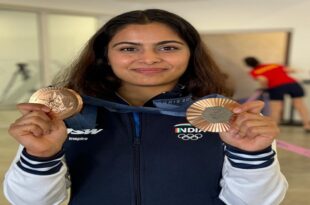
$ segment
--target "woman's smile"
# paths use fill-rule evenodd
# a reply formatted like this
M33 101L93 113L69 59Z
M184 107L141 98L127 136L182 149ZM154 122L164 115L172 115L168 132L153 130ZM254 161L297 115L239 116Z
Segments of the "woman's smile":
M167 68L151 67L147 68L149 67L141 67L139 68L135 68L131 69L132 71L145 75L150 75L162 73L167 71L168 70Z

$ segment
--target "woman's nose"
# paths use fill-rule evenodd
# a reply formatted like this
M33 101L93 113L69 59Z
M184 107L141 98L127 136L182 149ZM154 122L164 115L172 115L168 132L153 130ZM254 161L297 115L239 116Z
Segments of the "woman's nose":
M161 58L159 54L155 51L151 50L147 51L146 50L141 53L140 62L142 62L146 64L152 64L157 63L161 61Z

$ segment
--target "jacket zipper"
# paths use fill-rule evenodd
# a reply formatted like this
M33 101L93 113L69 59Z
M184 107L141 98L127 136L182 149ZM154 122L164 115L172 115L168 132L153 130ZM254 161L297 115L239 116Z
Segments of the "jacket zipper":
M141 199L140 180L140 150L141 132L141 128L140 117L138 113L134 112L133 114L134 134L133 144L134 160L134 177L133 175L134 181L134 186L135 200L135 204L137 205L141 205Z

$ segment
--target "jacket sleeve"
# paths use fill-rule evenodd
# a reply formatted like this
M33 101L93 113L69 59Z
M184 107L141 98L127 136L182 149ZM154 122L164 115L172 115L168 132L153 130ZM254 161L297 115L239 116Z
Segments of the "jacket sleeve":
M278 205L283 200L288 187L288 184L280 169L279 163L276 157L276 152L270 147L259 152L246 152L230 146L227 146L225 151L226 155L224 162L221 184L222 189L219 198L228 205Z
M29 155L22 146L20 146L16 156L5 176L3 186L4 184L4 194L9 202L14 205L27 205L31 204L36 205L57 205L62 203L67 198L66 179L67 168L63 160L63 152L61 152L52 157L46 158L39 158Z

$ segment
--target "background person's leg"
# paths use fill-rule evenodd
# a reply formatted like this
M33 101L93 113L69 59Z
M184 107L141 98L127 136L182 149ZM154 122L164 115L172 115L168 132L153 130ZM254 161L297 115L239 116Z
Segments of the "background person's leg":
M299 115L300 116L303 123L303 126L305 130L310 132L310 121L309 112L307 107L305 103L304 102L302 97L298 97L296 98L292 98L293 105L295 109L296 109Z
M281 120L282 113L283 107L283 101L281 100L270 100L269 104L270 106L270 117L271 117L279 124Z

